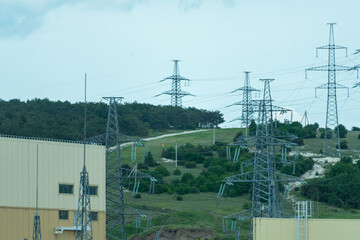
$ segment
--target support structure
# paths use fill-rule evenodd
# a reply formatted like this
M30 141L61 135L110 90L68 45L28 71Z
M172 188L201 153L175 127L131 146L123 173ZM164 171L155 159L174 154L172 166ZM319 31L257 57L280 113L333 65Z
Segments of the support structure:
M122 168L121 149L121 143L128 143L136 145L141 145L142 140L120 134L118 118L118 106L123 98L121 97L104 97L109 103L108 118L107 122L106 133L92 138L88 139L88 143L105 144L106 148L106 240L126 240L127 238L126 234L125 219L126 215L138 216L137 221L141 218L147 217L148 221L151 218L149 213L136 209L125 206L124 201L124 195L123 191L124 185L124 178L136 180L136 187L133 191L137 191L137 187L139 184L139 179L144 178L150 179L150 188L149 192L152 193L155 188L156 179L147 174L140 172Z
M79 193L78 206L77 215L77 219L74 219L76 227L76 231L75 240L92 240L93 238L92 228L91 209L90 197L89 186L89 175L86 169L86 146L87 142L86 137L86 73L85 76L85 85L84 118L84 150L83 169L80 175Z
M296 229L297 240L307 240L308 232L308 218L312 218L312 213L311 209L312 209L311 205L312 205L310 201L310 207L308 203L308 201L299 201L295 203L295 207Z
M304 124L302 125L305 126L309 125L309 119L308 121L307 111L305 111L303 116L300 122Z
M177 107L182 107L182 98L185 96L195 96L185 91L181 91L181 81L183 81L186 83L184 84L189 83L190 80L180 75L179 71L179 67L178 64L180 60L173 60L174 64L173 75L167 77L160 81L161 82L168 80L172 80L172 86L171 90L162 93L155 96L159 96L163 94L170 95L171 97L171 105Z
M279 183L297 182L305 182L296 177L280 173L276 168L276 166L283 163L282 159L277 159L275 153L276 147L289 147L297 145L289 140L294 140L295 136L286 134L281 132L275 131L273 125L273 113L278 112L282 113L290 110L272 105L270 87L270 83L274 79L261 79L264 83L263 100L252 100L254 112L258 112L258 119L257 123L256 136L239 139L231 145L244 149L254 145L255 157L246 164L252 166L252 170L228 177L224 179L222 187L226 184L233 183L252 182L252 205L251 212L245 212L237 213L227 217L229 219L240 219L262 217L277 218L286 216L281 207L281 197L279 187ZM251 227L250 240L252 237L252 229ZM222 193L225 190L221 189Z
M36 171L36 211L33 222L33 229L32 240L41 240L41 226L40 217L38 211L38 144L37 146L37 154Z
M309 71L324 71L328 72L328 82L316 88L317 89L327 89L327 104L326 119L324 139L323 155L341 155L340 147L339 128L336 127L339 125L338 117L337 96L337 89L345 89L349 92L348 88L336 82L336 71L345 71L356 70L352 67L337 65L335 63L335 54L336 50L345 49L347 54L347 48L342 46L335 45L334 36L334 27L335 23L327 23L330 27L329 40L329 44L316 49L316 54L318 57L318 50L321 49L328 50L328 63L327 65L309 68L305 70L305 74ZM335 143L332 139L332 132L336 130ZM315 92L316 97L316 91Z
M232 121L241 120L242 126L243 124L246 128L246 137L247 135L248 126L249 126L251 122L251 120L254 120L254 112L252 100L252 92L260 92L260 91L250 86L249 72L245 71L244 73L245 73L244 87L235 90L231 92L243 91L243 100L235 103L229 106L238 105L242 105L242 113L241 117L235 119Z

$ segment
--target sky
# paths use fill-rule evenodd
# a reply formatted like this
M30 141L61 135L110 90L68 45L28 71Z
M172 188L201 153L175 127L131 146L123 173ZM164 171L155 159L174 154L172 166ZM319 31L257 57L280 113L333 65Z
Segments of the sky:
M87 74L87 91L88 101L98 102L105 96L122 96L127 103L133 101L164 105L170 104L170 95L154 96L171 88L171 81L160 82L163 78L172 75L173 67L172 59L180 59L179 67L181 75L191 80L189 86L182 85L182 89L195 95L183 97L183 106L222 111L226 121L222 127L240 127L240 122L230 122L241 115L241 106L226 107L243 99L241 92L229 93L244 85L244 71L250 71L251 87L263 90L261 78L273 78L271 89L274 105L292 109L294 113L294 120L300 121L306 110L310 123L317 122L324 127L326 115L326 90L319 90L315 99L315 87L327 83L327 72L309 72L307 80L304 69L327 64L327 51L321 50L316 58L316 47L328 45L329 31L328 22L335 22L335 44L348 47L348 57L343 49L336 52L336 63L350 67L360 64L360 54L354 54L360 47L360 1L354 0L335 1L331 0L304 1L275 0L271 1L257 0L91 0L0 0L0 99L7 100L16 98L24 101L36 98L75 102L84 101L84 75ZM360 88L351 88L358 80L356 72L337 72L337 82L350 88L349 98L344 90L338 90L338 102L339 122L349 128L360 125ZM281 117L289 119L289 114Z

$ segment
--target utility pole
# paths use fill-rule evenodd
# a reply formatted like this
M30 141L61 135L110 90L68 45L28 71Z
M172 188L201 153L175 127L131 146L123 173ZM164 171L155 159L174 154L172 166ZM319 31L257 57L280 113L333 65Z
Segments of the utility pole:
M251 72L245 71L245 75L244 86L235 90L230 93L233 93L239 91L243 91L243 100L228 106L238 105L242 105L242 116L231 121L241 120L242 125L245 125L246 129L246 137L248 134L248 128L251 122L251 120L255 120L253 116L254 112L252 102L252 92L260 92L260 91L256 89L251 87L250 84L249 73Z
M86 98L86 73L85 76L85 90L84 113L84 150L83 169L80 175L79 195L77 215L76 224L76 233L75 240L92 240L93 238L92 228L91 209L90 199L89 186L89 175L86 169L86 142L87 144L86 137L86 103L87 105Z
M37 146L37 153L36 170L36 211L33 222L33 232L32 239L35 240L41 240L41 228L40 217L38 211L38 143Z
M318 56L318 50L321 49L328 50L328 64L323 66L312 67L305 70L306 78L308 71L328 71L328 82L320 86L315 89L315 97L316 95L316 90L321 89L327 89L327 107L324 140L323 155L336 155L336 152L331 152L330 148L331 149L337 148L337 155L341 157L340 145L338 116L337 97L337 89L347 89L348 94L349 96L349 89L341 84L336 83L336 71L345 71L356 70L352 67L337 65L335 63L335 54L336 50L345 49L347 54L347 48L342 46L335 45L334 36L334 30L333 28L336 23L327 23L330 27L329 40L329 44L316 49L316 56ZM332 130L336 131L336 138L335 147L331 142L332 134Z
M215 145L215 139L216 141L215 136L215 125L213 125L213 145Z
M177 152L178 146L176 141L175 150L175 167L177 167L178 156Z
M181 91L181 81L184 81L186 86L186 83L189 83L190 80L180 75L179 71L179 67L178 64L180 60L173 60L174 64L173 75L167 77L160 81L161 82L168 80L172 80L172 86L171 90L169 90L155 96L156 97L164 94L166 95L170 95L171 97L171 105L177 107L182 107L182 98L185 96L195 96L185 91Z

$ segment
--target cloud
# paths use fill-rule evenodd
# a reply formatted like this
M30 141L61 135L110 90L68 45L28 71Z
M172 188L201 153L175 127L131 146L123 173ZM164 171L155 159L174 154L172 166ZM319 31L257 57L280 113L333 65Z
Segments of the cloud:
M104 10L118 10L126 12L130 12L137 4L146 2L148 0L109 0L105 2L96 0L79 0L75 1L67 0L30 0L32 1L24 0L0 0L0 38L18 37L22 38L27 36L33 32L41 26L47 13L51 11L66 5L71 6L81 5L86 5L87 7Z
M198 9L201 5L203 1L201 0L180 0L179 2L179 6L182 10L186 12L191 10L194 9Z

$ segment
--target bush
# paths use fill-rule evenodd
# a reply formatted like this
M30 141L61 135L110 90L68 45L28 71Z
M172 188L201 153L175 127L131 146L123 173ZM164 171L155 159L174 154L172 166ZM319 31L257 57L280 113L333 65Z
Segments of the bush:
M251 208L251 203L249 202L245 202L243 205L243 209L245 209L246 210Z
M137 168L140 169L149 169L147 165L143 163L138 163Z
M177 169L173 171L173 175L181 175L181 173L180 169Z
M360 139L360 133L358 136L358 139Z
M164 177L169 176L170 176L170 172L163 166L158 166L155 170L154 172L157 174L158 174Z
M139 199L141 198L141 194L139 193L138 193L133 197Z
M352 131L360 131L360 128L355 126L353 126L351 130Z
M208 190L206 186L207 185L202 185L199 187L199 191L202 192L208 192Z
M347 149L348 148L347 143L347 141L345 140L341 140L340 143L340 149ZM338 148L338 145L335 147Z
M194 178L193 174L189 173L184 173L181 179L181 182L187 184L191 184L195 182L195 176Z
M158 165L154 160L152 156L151 152L148 152L148 155L144 158L144 162L147 166L152 167L158 166Z
M185 165L186 168L196 168L196 162L186 162Z
M181 196L177 196L176 199L178 201L182 201L183 199L183 197Z
M345 126L341 124L339 124L338 127L337 126L334 130L336 133L338 128L339 132L339 137L341 138L345 138L347 134L348 131L347 130Z

